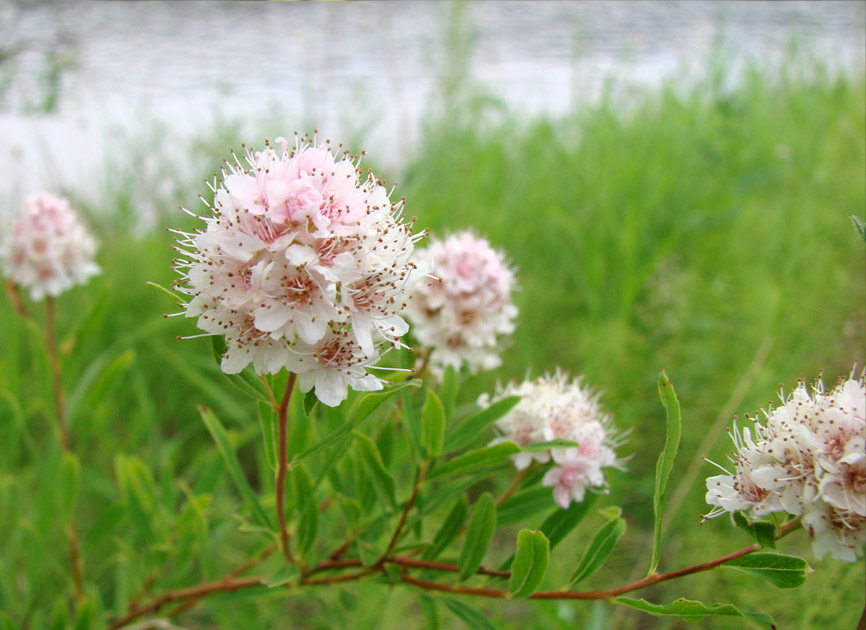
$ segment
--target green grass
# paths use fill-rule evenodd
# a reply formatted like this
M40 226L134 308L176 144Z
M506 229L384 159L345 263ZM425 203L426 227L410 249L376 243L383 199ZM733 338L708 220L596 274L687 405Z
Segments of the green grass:
M708 464L691 481L685 471L699 454L718 460L729 449L723 429L700 454L696 452L724 408L741 415L773 399L778 387L825 370L830 383L866 357L866 258L848 217L866 207L866 99L863 76L838 77L799 57L782 68L748 70L734 89L719 75L692 86L674 85L620 99L616 86L599 103L582 105L562 118L524 117L465 85L448 88L443 107L428 118L419 150L399 177L408 212L439 236L470 226L506 252L519 270L519 325L500 371L466 379L460 402L468 403L499 381L561 368L587 376L621 429L633 429L622 454L633 454L627 471L613 475L611 494L601 504L622 506L630 528L604 569L586 581L586 588L609 586L646 572L652 530L652 470L664 440L664 412L656 393L657 374L664 368L676 387L683 411L683 440L668 492L683 484L683 500L663 541L662 572L711 558L749 543L724 517L698 527ZM265 493L273 487L260 445L255 410L220 377L206 340L177 342L174 337L194 332L192 321L161 317L175 308L145 281L170 285L171 234L136 227L138 210L144 202L164 210L160 223L189 226L177 204L195 208L200 185L179 181L160 193L150 193L128 164L116 173L103 198L85 208L100 239L103 276L61 298L59 327L74 444L83 461L83 477L76 514L91 590L110 609L121 606L163 562L169 569L156 577L156 592L217 577L242 561L258 542L227 517L239 502L195 405L210 405L230 429L249 479ZM41 342L3 300L0 304L0 609L30 628L47 627L68 586L62 523L56 521L58 448L51 432L51 398L47 367L37 359ZM815 561L801 533L781 543L780 550L808 558L816 571L798 591L780 591L720 570L636 594L660 603L683 596L772 614L781 628L854 627L863 605L863 565ZM255 598L246 593L216 597L179 620L187 628L274 627L426 628L417 597L404 588L358 585ZM465 601L502 628L681 627L606 605ZM123 498L115 471L125 465L121 454L141 460L143 497L160 506L146 523L115 507ZM195 535L179 534L173 545L142 552L150 536L172 536L174 517L197 518L183 500L187 489L208 499L209 527ZM202 138L195 159L212 171L238 133L228 123L215 137ZM600 519L588 520L559 549L573 560L558 567L565 578ZM507 558L517 529L495 537L490 563ZM465 627L439 605L441 628ZM153 178L172 171L169 162L155 165Z

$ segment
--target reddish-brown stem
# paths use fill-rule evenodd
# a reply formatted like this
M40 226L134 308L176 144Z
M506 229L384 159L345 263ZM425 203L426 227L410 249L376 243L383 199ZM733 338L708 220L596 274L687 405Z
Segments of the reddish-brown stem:
M419 560L403 556L391 556L385 561L409 568L414 568L453 572L459 572L459 565L435 561ZM508 571L503 571L487 569L480 567L476 572L477 574L493 576L507 579L512 574Z
M288 410L297 375L294 373L290 373L283 396L278 409L278 438L279 442L278 467L275 484L276 488L276 507L278 523L280 532L281 550L287 562L293 563L294 561L289 544L289 535L285 518L285 484L288 467Z
M279 408L279 403L277 402L270 384L266 375L261 375L261 379L264 385L272 406L275 410Z
M262 584L262 577L250 577L248 578L224 578L218 581L200 584L195 586L168 592L150 602L146 605L131 610L124 616L116 620L109 626L109 630L115 630L146 614L156 612L163 606L172 602L186 600L192 598L199 598L217 592L230 592L235 590L257 586Z
M229 579L239 577L265 560L276 548L272 545L265 548L258 554L236 568L226 575L224 579ZM197 597L190 599L176 607L167 613L167 618L174 618L196 606L201 598Z
M527 467L517 473L509 486L495 501L495 505L498 507L506 500L512 496L531 469Z
M66 419L60 363L57 351L55 331L55 324L56 318L54 297L49 296L46 300L46 345L48 352L51 371L55 406L60 441L63 453L71 453L71 449ZM66 525L66 535L67 539L76 600L80 602L84 597L82 567L74 521L71 515L69 521Z
M458 571L457 565L430 561L421 561L399 556L385 557L373 566L352 573L326 578L301 578L299 585L324 585L357 580L380 571L386 562L403 566L402 581L422 589L492 598L508 598L508 590L443 584L418 579L408 575L407 570L413 568L454 572ZM757 543L710 561L682 569L649 577L609 590L576 592L559 590L535 592L530 599L575 600L606 599L680 577L713 569L735 559L749 554L761 548ZM143 615L155 612L167 603L193 598L198 599L211 593L232 591L262 585L264 577L234 578L230 575L220 580L166 593L144 606L133 609L110 625L109 630L116 630ZM310 571L308 575L326 570L362 566L359 558L335 561L326 560ZM783 526L777 540L799 528L799 519ZM480 569L477 573L503 578L510 578L510 572ZM291 584L284 588L292 588Z
M410 497L407 501L402 512L397 525L384 554L378 565L381 566L385 558L389 555L396 545L402 532L408 514L417 498L422 483L426 475L429 466L429 462L424 462L421 467L412 493Z

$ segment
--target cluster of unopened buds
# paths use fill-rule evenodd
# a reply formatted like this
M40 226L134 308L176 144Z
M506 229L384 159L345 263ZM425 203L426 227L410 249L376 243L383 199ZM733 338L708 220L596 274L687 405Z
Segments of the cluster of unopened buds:
M414 259L419 266L434 268L433 278L416 286L408 305L407 314L413 325L412 332L422 347L428 349L430 366L434 373L440 376L446 366L450 366L459 371L464 364L472 372L497 368L501 363L501 336L513 333L518 310L511 299L515 284L515 275L501 252L494 250L486 240L468 231L452 235L443 241L432 239L428 248L416 251Z
M301 392L314 388L320 401L333 407L346 398L348 387L364 391L382 389L383 381L367 371L387 348L403 346L400 340L409 326L398 313L404 309L411 287L429 271L411 261L414 243L424 234L412 234L413 222L402 219L403 201L393 204L386 189L372 174L362 177L358 159L345 154L334 154L327 143L316 147L299 139L291 149L285 139L277 138L278 149L268 144L262 152L247 151L244 163L237 159L224 170L222 179L212 185L214 199L204 232L181 233L179 245L186 258L175 263L182 277L177 287L191 298L185 306L186 317L197 317L197 326L208 334L224 335L227 348L220 365L225 373L238 373L251 363L257 373L275 373L283 369L298 374Z
M863 372L858 378L853 370L849 379L840 380L836 387L827 393L820 379L810 388L803 381L787 396L782 395L782 405L763 411L763 423L754 417L752 427L735 428L731 434L737 451L730 457L735 471L707 479L707 502L715 508L706 517L717 516L726 512L744 512L756 520L770 513L785 513L800 517L811 539L815 556L822 557L828 553L837 560L852 561L863 555L863 547L866 542L866 383Z
M621 444L623 438L613 429L611 416L603 412L598 395L585 386L579 378L572 379L560 370L553 375L546 375L539 378L497 388L494 396L483 395L479 401L480 406L485 407L508 396L518 396L522 399L507 413L496 422L496 428L500 436L490 444L512 441L521 446L556 440L574 441L578 446L517 453L512 457L517 470L524 470L534 461L544 464L552 460L555 464L545 475L541 483L546 486L552 486L555 502L565 509L573 501L582 502L587 491L606 492L606 483L603 468L610 467L622 468L624 462L616 456L614 449Z
M3 263L4 273L15 286L28 290L31 299L37 301L47 297L56 297L76 285L83 284L100 270L94 259L96 243L66 199L47 193L43 193L29 198L21 215L11 227L0 244L0 259Z

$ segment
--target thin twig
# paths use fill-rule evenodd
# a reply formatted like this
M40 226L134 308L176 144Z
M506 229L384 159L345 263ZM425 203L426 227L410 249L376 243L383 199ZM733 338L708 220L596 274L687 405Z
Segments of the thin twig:
M67 425L60 363L57 351L55 331L56 322L55 301L50 295L46 300L46 345L48 352L52 376L52 380L57 422L61 446L64 453L68 454L72 453ZM84 598L82 570L82 565L74 522L74 519L71 514L66 527L66 535L69 551L76 601L81 602Z
M353 573L326 578L302 578L296 586L324 585L357 580L382 570L386 562L403 566L404 572L401 578L403 582L428 590L495 598L508 598L508 590L442 584L413 578L405 571L409 568L419 568L452 572L457 571L457 566L446 563L418 561L398 556L386 557L372 566ZM760 545L756 543L707 562L667 573L644 578L617 588L601 591L542 591L531 594L530 599L573 600L606 599L680 577L713 569L735 559L749 554L760 549ZM265 577L258 576L245 578L226 578L166 593L144 606L131 610L123 617L116 620L109 626L109 630L117 630L143 615L156 612L167 603L200 598L213 593L226 592L263 585ZM347 568L361 565L359 558L334 562L326 560L309 573L329 568ZM777 541L798 528L801 520L797 519L782 527ZM511 576L509 571L480 570L476 573L506 578ZM285 588L294 588L290 583Z
M421 485L426 475L429 466L429 462L424 462L421 467L412 493L410 497L407 501L402 512L396 528L390 540L387 548L383 555L383 557L378 564L380 567L385 557L389 555L396 545L399 539L408 514L417 498Z
M278 409L278 424L279 456L278 469L276 475L276 508L281 540L281 550L287 562L294 563L294 561L289 544L289 535L285 518L285 484L288 467L288 410L297 375L294 373L290 373L283 396Z
M270 384L266 375L261 375L261 379L264 385L272 406L275 410L279 409L279 403L277 402Z

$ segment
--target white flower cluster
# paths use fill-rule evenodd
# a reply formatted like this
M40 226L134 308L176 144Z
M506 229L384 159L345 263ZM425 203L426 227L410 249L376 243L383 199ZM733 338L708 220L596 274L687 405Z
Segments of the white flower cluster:
M458 371L464 362L473 371L494 369L501 364L497 336L512 333L518 310L513 304L511 295L515 285L515 274L506 263L503 254L493 249L487 241L469 232L461 232L441 241L433 240L428 248L416 252L414 259L420 266L433 266L435 278L416 287L409 302L407 314L413 325L413 333L421 344L431 350L430 360L435 372L441 372L445 366L452 366Z
M522 452L511 456L518 470L526 469L534 460L545 464L552 459L556 464L543 478L543 485L554 487L554 500L563 508L567 508L572 500L579 502L583 500L587 488L605 488L605 479L602 468L623 466L613 450L620 442L613 429L611 416L603 412L599 403L599 395L582 386L581 379L572 379L559 370L552 376L544 376L534 380L498 388L493 398L483 394L478 403L485 408L493 402L509 396L521 396L521 401L494 424L501 435L490 444L512 441L523 447L560 438L576 442L580 446L532 452Z
M291 151L285 139L279 138L280 152L268 144L263 151L246 153L247 168L237 159L214 186L213 215L205 219L206 231L181 235L179 242L188 259L176 264L182 278L177 288L192 297L185 309L187 317L198 317L197 326L209 334L225 335L227 348L220 366L225 373L238 373L251 363L258 373L275 373L284 368L299 375L299 388L305 392L315 387L317 398L331 407L346 399L348 388L366 391L382 389L382 381L366 371L378 361L383 346L400 346L399 338L407 332L408 324L399 316L414 282L427 273L410 261L414 242L424 235L412 235L413 222L402 222L402 201L393 205L381 183L370 174L362 179L358 161L346 155L334 156L327 144L315 147L299 140Z
M46 193L28 199L23 214L11 228L0 245L0 258L3 262L4 273L15 285L29 289L30 299L40 300L47 296L55 297L78 284L83 284L92 276L98 274L100 270L93 260L97 245L65 198Z
M851 378L842 381L828 394L819 379L811 391L803 381L787 398L782 396L783 405L764 412L765 423L755 423L752 431L748 428L731 433L737 450L732 460L736 472L708 478L706 501L715 508L706 517L713 517L726 512L744 511L756 519L768 513L783 512L802 517L802 522L811 539L814 553L820 558L829 552L836 560L853 561L862 556L866 535L866 430L866 387L863 373L857 380L852 372Z

